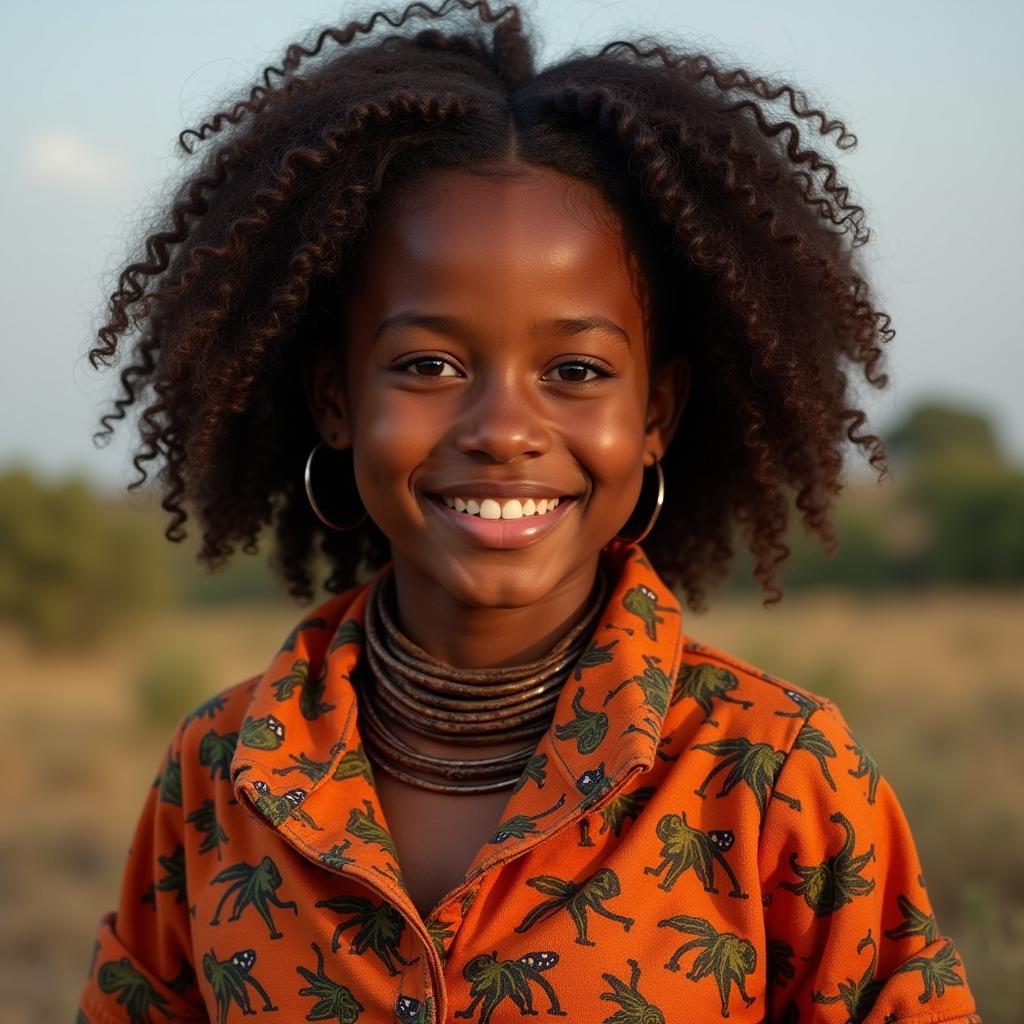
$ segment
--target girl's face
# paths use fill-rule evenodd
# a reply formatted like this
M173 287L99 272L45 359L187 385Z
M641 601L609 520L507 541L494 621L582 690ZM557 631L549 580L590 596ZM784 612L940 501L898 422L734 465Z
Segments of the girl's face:
M438 584L454 598L471 606L527 607L594 570L600 550L629 519L641 489L643 468L662 456L678 421L689 384L688 365L677 359L648 391L649 362L646 305L619 221L592 186L550 170L530 167L522 178L496 182L457 171L442 171L412 183L373 230L347 312L344 380L325 358L306 379L310 400L323 437L337 449L353 445L357 488L367 511L390 541L396 574ZM443 495L513 512L528 499L559 498L555 510L516 519L486 519L447 507Z

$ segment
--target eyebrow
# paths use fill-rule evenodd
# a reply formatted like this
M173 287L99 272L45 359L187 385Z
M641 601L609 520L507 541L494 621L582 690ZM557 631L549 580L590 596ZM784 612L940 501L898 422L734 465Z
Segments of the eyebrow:
M415 310L406 310L384 319L373 333L374 343L388 331L399 330L409 327L418 327L436 332L467 335L471 333L462 320L451 316L425 314ZM584 317L556 318L532 325L535 333L540 327L552 330L557 336L571 336L596 330L609 334L629 347L630 341L627 332L614 321L599 315L589 315Z

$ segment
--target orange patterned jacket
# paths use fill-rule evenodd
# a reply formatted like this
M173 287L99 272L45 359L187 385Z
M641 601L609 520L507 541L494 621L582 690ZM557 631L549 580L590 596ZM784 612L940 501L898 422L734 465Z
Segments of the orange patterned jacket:
M589 646L565 684L551 724L510 795L499 825L459 883L424 921L409 898L361 740L351 672L360 655L367 582L330 598L294 627L262 675L230 687L183 717L144 805L128 858L117 911L103 917L79 1011L79 1022L302 1021L510 1024L538 1014L586 1024L705 1024L717 1020L798 1024L980 1023L958 951L935 921L911 832L893 790L832 702L683 635L680 605L637 546L614 543L606 551L614 588Z

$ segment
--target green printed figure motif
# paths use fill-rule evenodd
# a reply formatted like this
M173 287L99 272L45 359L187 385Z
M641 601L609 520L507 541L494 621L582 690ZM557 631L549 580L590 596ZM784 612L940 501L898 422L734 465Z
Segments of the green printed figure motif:
M754 702L729 696L729 692L739 687L739 681L736 675L727 669L707 663L695 664L684 663L677 675L671 700L672 705L684 697L692 698L704 712L705 718L701 724L708 724L718 727L720 723L711 717L713 702L717 700L735 704L746 710L753 706Z
M845 748L853 752L858 757L858 764L856 769L849 769L848 773L851 777L860 778L867 776L868 782L867 803L875 804L877 790L881 777L879 765L865 748L861 745L851 733L852 745L844 744Z
M339 781L363 776L369 785L373 786L374 782L371 765L361 742L356 749L346 752L339 761L332 775L332 780Z
M582 754L591 754L605 738L608 728L608 716L603 712L586 710L582 705L582 699L585 689L581 685L571 700L575 718L564 725L555 725L555 734L559 740L575 739L578 752Z
M659 926L666 926L698 937L679 946L665 965L668 970L680 971L679 961L683 953L695 948L702 950L685 976L692 981L698 981L710 974L715 978L720 998L722 1017L729 1017L729 1001L734 982L747 1007L756 1000L745 992L745 978L756 969L757 953L752 943L731 932L719 932L705 919L683 915L676 915L657 922Z
M227 703L227 698L223 695L219 694L210 698L201 704L191 712L185 716L183 723L183 727L188 725L193 721L207 717L212 720L223 710Z
M546 780L547 770L546 772L547 755L543 753L531 755L512 791L514 793L518 793L528 781L534 781L539 789L543 788Z
M659 605L657 592L644 585L640 584L628 589L622 599L623 606L626 610L640 618L643 622L646 635L652 640L657 640L657 624L665 621L657 612L664 612L677 613L676 609Z
M235 893L235 899L229 921L236 921L249 905L255 908L268 927L271 939L280 939L283 933L277 930L271 915L269 903L281 909L292 909L297 916L298 910L296 902L280 900L276 893L282 883L280 871L270 856L264 856L258 865L240 862L220 871L212 880L212 884L230 883L217 905L211 925L218 925L223 906L228 897Z
M109 961L102 964L98 976L98 983L101 990L109 994L117 993L117 1002L124 1007L132 1024L151 1024L152 1020L150 1010L156 1010L168 1019L173 1019L176 1015L168 1009L168 1001L156 991L146 977L133 966L129 958L125 956L116 961Z
M954 968L961 966L961 961L956 957L954 943L948 939L938 952L931 958L914 956L894 970L892 974L920 972L924 986L923 992L918 996L919 1003L925 1003L933 998L933 992L938 997L942 997L946 986L964 986L964 980Z
M390 834L381 824L376 821L374 806L367 798L364 802L365 811L351 809L346 831L368 844L376 844L397 862L398 856L397 849Z
M792 750L802 750L811 754L818 762L825 780L834 792L838 788L828 768L826 758L833 758L837 756L834 746L824 733L805 721L796 738Z
M600 645L591 640L574 667L573 672L574 681L580 682L583 672L587 669L610 663L613 659L612 648L618 644L618 639L614 639L604 645Z
M426 921L427 930L443 966L447 958L447 942L456 934L451 927L452 922L432 917Z
M905 894L899 893L897 897L897 904L905 919L897 928L884 931L883 935L888 938L899 939L917 935L923 937L926 945L932 943L938 939L940 932L935 916L917 907Z
M169 753L167 763L160 777L159 784L159 797L162 802L182 807L181 755Z
M511 838L521 839L536 831L535 822L553 813L562 806L566 798L563 792L556 802L547 809L535 815L516 815L502 822L487 842L491 844L498 845Z
M199 750L199 764L210 769L210 780L219 778L225 781L229 779L229 770L239 738L239 732L231 732L222 735L211 729L201 740Z
M612 988L612 992L601 993L598 998L618 1003L622 1010L605 1019L601 1024L666 1024L663 1012L643 997L639 992L637 986L641 972L637 961L631 957L626 959L631 972L630 981L627 985L609 972L602 972L602 976Z
M283 723L274 716L270 714L256 718L246 717L240 730L239 741L242 746L254 749L265 750L277 750L285 740L286 731Z
M178 844L170 856L158 855L158 862L166 873L163 878L159 879L155 884L156 890L175 893L175 903L187 903L187 881L185 863L185 854L183 845Z
M342 646L350 643L360 645L364 644L365 632L362 623L355 620L349 620L342 623L338 629L327 651L328 656Z
M250 972L258 956L253 949L240 950L224 961L217 961L215 952L212 948L203 958L203 971L213 993L217 1006L218 1024L227 1024L228 1011L235 1002L246 1016L254 1013L246 986L254 988L264 1000L263 1011L275 1011L279 1008L273 1004L271 999L262 985Z
M573 921L577 932L575 941L581 945L596 946L596 942L588 938L587 931L588 924L587 911L591 911L621 924L625 932L629 931L635 919L611 912L602 904L622 894L618 877L612 869L603 867L579 884L549 875L536 876L527 880L526 884L551 897L530 910L514 930L520 933L565 909Z
M361 956L370 949L386 967L391 977L400 973L391 961L393 957L407 967L420 959L407 960L398 951L405 926L404 917L385 899L376 905L372 900L356 896L345 895L318 901L314 906L349 916L337 924L332 937L332 952L339 951L343 931L357 925L359 930L351 941L349 951Z
M801 879L799 883L779 882L781 887L803 896L807 904L817 916L825 916L850 903L854 897L866 895L873 891L875 883L862 877L860 873L868 862L875 859L874 844L863 854L853 856L856 838L852 824L843 813L838 811L829 816L829 820L840 825L845 832L845 839L838 852L819 865L802 865L798 863L795 850L790 853L789 862L793 870Z
M299 990L298 995L315 997L318 1001L304 1018L309 1021L335 1020L340 1024L354 1024L365 1008L356 998L349 988L331 979L325 972L323 953L315 942L310 945L318 959L315 973L306 967L299 966L295 969L309 984Z
M305 789L295 788L280 794L272 793L266 783L261 780L254 780L253 785L258 795L255 804L256 809L276 827L289 818L294 818L318 832L323 830L306 811L302 810L301 805L308 795Z
M717 895L719 891L714 885L714 860L719 863L732 882L732 888L727 895L737 898L748 898L749 894L741 892L736 876L722 854L734 844L734 832L725 830L712 830L706 833L687 824L685 810L678 814L664 814L655 827L656 836L664 842L659 852L662 859L656 867L644 866L644 873L658 876L667 866L670 870L657 887L669 892L685 870L693 869L706 891Z
M884 984L874 976L877 963L877 947L869 929L865 938L860 941L857 946L858 956L868 944L872 949L871 961L859 980L855 982L851 977L839 982L837 994L829 997L819 991L812 992L812 1002L825 1005L843 1002L848 1021L854 1024L861 1024L875 1006Z
M345 865L350 864L355 862L355 858L348 856L345 851L351 846L351 840L346 839L340 844L334 844L329 851L324 852L319 858L322 864L335 871L341 871Z
M289 757L295 764L282 768L273 768L273 774L280 775L286 775L297 771L308 778L315 784L326 776L334 759L335 751L331 750L329 757L322 761L309 758L303 751L296 755L289 752Z
M478 1024L488 1024L495 1009L507 998L511 999L522 1015L535 1015L539 1012L532 1005L531 981L543 989L549 1000L548 1015L568 1016L560 1006L554 989L541 972L549 970L559 962L558 953L551 951L530 952L515 960L499 960L497 950L491 953L474 956L466 965L463 971L464 978L471 983L471 1003L466 1009L453 1011L456 1018L472 1018L479 1003L484 1003Z
M730 773L716 797L725 797L742 780L755 796L763 824L769 790L772 797L782 800L796 811L800 811L800 803L798 799L787 796L774 787L775 780L786 758L785 751L777 750L767 743L754 743L742 736L695 744L690 749L704 751L726 759L709 773L695 793L702 798L706 798L705 788L715 775L727 767L732 766Z
M199 847L199 853L205 853L216 850L218 860L222 860L221 845L229 842L227 835L217 820L215 801L211 798L207 798L202 805L185 817L185 823L193 825L203 837Z
M597 834L601 835L610 829L615 837L621 837L622 829L627 819L636 820L643 808L655 794L655 787L649 786L644 786L628 792L620 792L607 803L600 811L602 825Z
M297 688L300 692L299 706L302 716L311 721L334 709L335 705L326 703L321 700L326 687L326 676L328 664L326 660L322 662L318 675L314 678L309 675L310 665L307 659L298 659L293 664L289 674L271 683L278 701L286 701L292 697Z

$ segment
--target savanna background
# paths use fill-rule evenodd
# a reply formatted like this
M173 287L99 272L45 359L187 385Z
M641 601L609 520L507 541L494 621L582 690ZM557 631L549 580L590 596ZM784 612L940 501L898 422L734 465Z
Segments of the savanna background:
M889 350L890 391L861 395L872 426L889 444L893 475L881 484L853 454L835 518L840 547L827 557L794 521L782 603L765 609L744 555L705 613L684 615L686 633L834 699L899 796L914 834L940 928L957 940L985 1024L1016 1024L1024 1018L1024 419L1019 393L1024 376L1017 283L1022 199L1009 180L1024 160L1021 136L1012 126L1024 74L1017 56L1024 14L998 1L976 8L915 0L894 10L879 3L821 10L809 4L536 2L524 8L543 34L542 63L576 46L663 29L722 59L793 81L859 136L854 153L827 151L867 210L876 287L898 333ZM115 905L127 845L165 743L178 717L206 696L261 670L305 608L283 595L267 569L268 544L209 575L196 562L195 523L183 545L169 543L155 486L128 493L134 437L125 423L110 447L94 448L90 438L115 391L114 373L100 378L83 361L119 262L160 192L180 171L173 137L255 83L264 66L316 26L373 10L310 0L286 5L262 1L87 7L46 0L4 15L3 96L21 98L6 114L0 192L10 201L0 250L3 366L0 382L0 783L0 1021L71 1021L100 915Z

